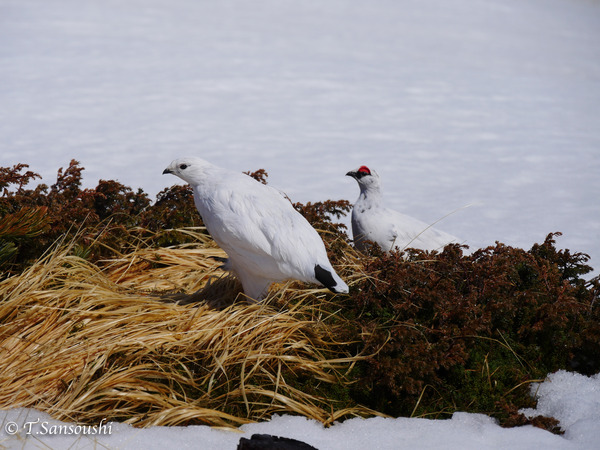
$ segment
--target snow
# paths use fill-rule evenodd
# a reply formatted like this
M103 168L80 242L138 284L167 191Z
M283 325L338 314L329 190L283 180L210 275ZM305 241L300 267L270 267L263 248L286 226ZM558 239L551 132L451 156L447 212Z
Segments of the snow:
M51 185L58 169L74 158L83 163L85 187L94 187L99 179L114 179L154 195L173 182L159 173L175 157L194 155L240 171L266 168L271 184L287 192L293 200L356 199L358 191L345 172L364 163L381 174L388 207L430 223L465 205L473 205L446 218L437 227L461 238L476 249L500 241L527 249L550 232L562 231L561 247L592 254L592 267L600 257L600 121L600 3L587 0L303 0L218 1L163 0L1 0L0 5L0 129L0 165L27 163Z
M575 373L559 371L550 375L544 383L531 385L531 392L538 400L536 410L526 409L522 411L528 417L540 415L553 417L560 421L561 426L566 430L565 437L570 440L578 441L582 444L588 444L588 448L594 448L600 446L600 399L600 374L587 378ZM575 386L577 395L573 396Z
M597 449L600 442L600 375L589 377L578 374L559 371L550 375L546 381L532 388L532 393L539 397L537 409L524 411L530 416L545 415L555 417L566 432L560 436L532 426L502 428L486 415L457 412L449 420L435 420L416 418L353 418L326 428L317 422L296 416L274 416L271 421L244 425L238 430L214 429L206 426L134 428L120 423L99 423L96 434L57 434L60 425L67 432L69 424L51 419L47 414L31 409L20 408L0 412L0 444L8 448L36 449L47 448L92 449L96 448L123 449L143 448L152 449L174 448L185 449L190 448L235 449L241 437L250 438L254 433L282 436L303 441L321 450L361 450L366 448L398 450L442 448L446 449L477 450L506 448L517 449Z
M597 274L600 257L600 2L587 0L326 0L224 0L217 2L189 0L0 0L0 166L26 163L52 185L57 169L75 158L85 167L84 185L93 188L99 179L114 179L154 195L173 181L159 174L173 158L191 154L237 170L267 169L270 183L287 192L295 202L358 197L357 185L343 174L364 163L381 174L387 206L430 223L459 208L438 226L476 248L499 242L527 248L550 232L563 231L559 246L589 253ZM458 413L445 422L420 419L352 419L327 429L300 417L275 417L271 422L242 426L244 437L260 431L296 437L320 448L598 448L600 440L598 378L558 372L538 387L538 412L555 416L567 432L561 437L530 427L503 430L485 416ZM2 412L1 445L22 448L89 448L180 447L234 448L241 434L201 427L137 429L114 423L112 436L6 436L5 423L50 418L33 410L16 409Z

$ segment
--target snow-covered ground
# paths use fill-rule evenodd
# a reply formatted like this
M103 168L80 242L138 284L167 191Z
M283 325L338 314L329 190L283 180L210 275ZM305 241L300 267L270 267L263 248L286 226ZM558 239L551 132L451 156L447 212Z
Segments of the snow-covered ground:
M175 156L194 155L237 170L267 169L270 183L287 192L293 200L356 199L359 189L344 173L365 163L380 173L389 206L430 223L464 205L473 205L446 218L438 227L462 238L473 248L500 242L528 248L554 230L565 233L558 246L591 254L596 275L600 264L600 4L595 0L234 0L207 1L191 0L0 0L0 166L26 162L52 185L57 169L75 158L85 167L85 187L94 187L98 179L115 179L134 188L141 187L152 196L174 181L159 174ZM561 437L531 427L503 430L486 417L459 413L446 422L415 419L352 419L327 430L302 418L278 417L270 423L243 426L244 436L258 431L298 438L321 448L598 448L600 440L599 380L560 372L540 388L539 412L557 417L568 431ZM112 423L112 436L77 437L77 445L91 448L176 447L234 448L241 435L202 427L138 430ZM2 445L62 448L72 444L72 437L31 435L24 441L23 422L48 418L36 411L14 410L3 413ZM4 424L15 420L21 434L8 438Z
M389 206L430 223L461 206L474 205L445 219L438 227L460 237L473 247L491 245L496 240L527 248L553 231L563 231L560 247L591 253L596 270L600 260L600 5L597 0L261 0L254 1L140 0L0 0L0 166L26 162L51 185L57 169L75 158L83 164L86 187L94 187L99 178L116 180L154 195L174 181L159 174L175 156L195 155L237 170L267 169L272 184L287 192L293 200L356 199L359 189L344 173L365 163L381 173Z
M531 388L539 398L537 409L526 412L532 416L539 415L554 416L566 432L562 437L532 426L503 429L487 416L478 414L456 413L448 420L437 420L401 418L395 419L384 418L350 419L326 429L316 422L295 416L276 416L269 422L244 425L238 432L213 429L207 426L134 428L124 424L103 422L92 429L55 421L47 415L31 409L16 409L0 412L0 445L6 448L35 449L163 449L167 448L188 449L235 449L241 437L250 438L254 433L282 436L302 441L322 450L355 450L374 449L381 450L424 449L491 450L501 449L588 450L600 448L600 375L589 377L560 371L550 375L546 381Z

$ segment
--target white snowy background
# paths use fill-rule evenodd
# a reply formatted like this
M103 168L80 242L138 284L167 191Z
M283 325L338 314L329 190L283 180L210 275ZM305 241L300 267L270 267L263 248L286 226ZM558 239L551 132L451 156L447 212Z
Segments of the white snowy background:
M465 205L474 205L443 220L438 227L459 237L475 249L499 241L527 249L553 231L564 232L558 246L592 254L592 266L600 266L600 6L598 0L254 0L0 0L0 166L26 162L52 185L58 168L75 158L83 164L85 187L94 187L99 179L115 179L135 189L142 188L152 196L176 180L160 174L175 156L195 155L237 170L267 169L270 183L286 192L295 201L357 198L357 183L343 174L365 163L381 173L388 206L430 223Z
M365 163L381 174L388 206L428 222L469 204L437 225L475 248L499 242L527 248L555 230L565 233L557 245L591 254L595 275L600 265L600 6L599 0L257 0L0 0L0 166L26 163L52 185L58 168L75 158L84 165L84 187L94 187L99 179L113 179L154 196L175 179L159 175L173 158L192 154L240 171L266 168L271 184L287 192L294 202L344 198L354 202L359 192L355 182L343 174ZM530 431L499 430L481 418L461 415L442 425L398 419L400 444L388 448L413 448L440 435L440 446L460 448L534 447L514 443ZM573 436L558 437L547 434L548 448L580 448ZM454 427L476 434L459 432L450 439L443 433ZM281 418L296 427L301 419ZM365 422L350 422L361 431ZM328 444L323 448L350 448Z

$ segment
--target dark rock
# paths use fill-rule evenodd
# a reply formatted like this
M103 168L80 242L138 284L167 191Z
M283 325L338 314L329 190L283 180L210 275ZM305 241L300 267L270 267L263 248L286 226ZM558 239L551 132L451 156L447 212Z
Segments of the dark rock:
M301 441L289 438L275 436L264 434L253 434L250 439L244 438L242 437L238 443L237 450L319 450L314 447Z

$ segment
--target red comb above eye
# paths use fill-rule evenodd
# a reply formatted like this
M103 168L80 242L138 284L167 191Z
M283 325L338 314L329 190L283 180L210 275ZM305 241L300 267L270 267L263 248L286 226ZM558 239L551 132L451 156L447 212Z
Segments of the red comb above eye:
M365 173L370 175L371 173L370 169L366 166L362 165L358 170L358 172L360 172Z

